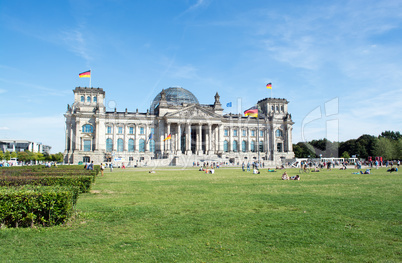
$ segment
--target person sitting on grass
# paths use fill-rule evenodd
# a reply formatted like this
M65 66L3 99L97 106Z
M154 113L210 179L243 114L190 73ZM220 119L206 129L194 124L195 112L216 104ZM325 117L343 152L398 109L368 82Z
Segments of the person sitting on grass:
M293 176L289 179L292 180L300 180L300 176L298 175L294 176Z
M210 174L214 174L214 169L212 167L209 172Z
M268 172L276 172L275 169L268 169Z
M315 168L311 171L314 172L320 172L320 171L317 167L313 167Z
M286 171L285 171L282 176L282 180L289 180L289 177Z
M398 168L394 168L396 167L389 169L386 171L392 173L393 172L397 172L398 170Z
M260 171L258 169L254 168L253 173L254 174L260 174Z
M360 174L371 174L371 170L370 169L366 169L366 171L364 172L360 171Z

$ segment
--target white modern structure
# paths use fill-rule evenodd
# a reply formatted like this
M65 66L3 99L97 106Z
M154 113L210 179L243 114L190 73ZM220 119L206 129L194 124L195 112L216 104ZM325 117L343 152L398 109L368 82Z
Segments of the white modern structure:
M51 146L45 145L39 142L39 143L26 140L0 140L0 150L4 152L8 151L11 152L18 152L28 150L35 153L49 153L51 148Z
M174 87L163 90L156 96L147 112L119 112L115 111L107 112L104 105L105 95L104 89L96 88L77 87L74 91L75 97L73 105L69 105L65 115L66 121L66 129L65 162L74 164L91 161L95 163L108 162L123 162L127 165L188 165L198 161L235 162L251 162L259 160L268 165L281 164L284 160L294 158L292 147L292 123L291 116L288 112L288 101L284 99L266 98L257 102L260 111L259 118L247 117L237 114L223 114L223 110L218 93L214 96L214 104L200 104L195 96L188 90L178 87Z

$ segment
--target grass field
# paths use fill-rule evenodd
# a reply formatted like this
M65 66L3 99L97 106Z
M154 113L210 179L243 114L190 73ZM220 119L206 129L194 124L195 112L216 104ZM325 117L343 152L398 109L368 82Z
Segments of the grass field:
M220 168L213 175L200 172L195 169L183 170L157 170L153 175L144 170L126 169L115 169L98 178L90 193L80 195L75 216L67 225L49 228L0 229L0 262L322 262L326 261L341 262L402 262L401 199L401 172L390 174L383 169L375 170L373 175L354 175L352 169L344 171L337 170L301 175L301 181L280 181L282 172L270 173L265 169L259 175L243 172L239 169ZM298 170L286 169L290 175L295 175Z

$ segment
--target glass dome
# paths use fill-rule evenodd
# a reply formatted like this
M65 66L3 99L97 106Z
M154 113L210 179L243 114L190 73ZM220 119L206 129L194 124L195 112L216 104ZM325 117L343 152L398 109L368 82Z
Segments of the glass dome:
M165 91L167 103L168 105L177 106L184 104L182 103L189 104L199 104L199 102L197 98L189 91L181 87L171 87L165 90ZM154 99L150 107L150 112L154 114L154 109L158 106L161 98L161 91Z

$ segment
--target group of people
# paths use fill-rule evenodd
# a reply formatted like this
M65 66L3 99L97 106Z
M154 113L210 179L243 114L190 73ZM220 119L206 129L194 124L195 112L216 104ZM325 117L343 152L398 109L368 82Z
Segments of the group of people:
M282 180L300 180L300 176L299 175L293 176L292 177L288 176L287 172L285 171L282 175Z
M250 172L252 168L254 174L256 169L258 172L260 167L264 168L264 163L260 163L255 161L250 164L250 162L246 162L248 163L246 165L244 161L242 164L242 171L245 172L247 168L247 172Z

